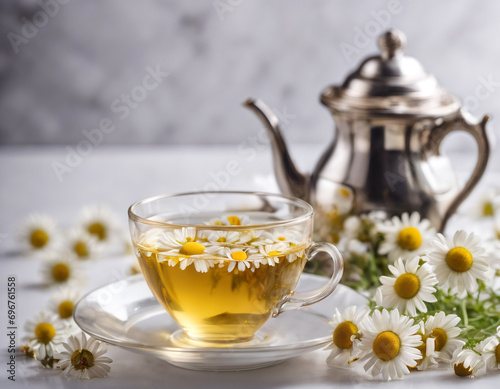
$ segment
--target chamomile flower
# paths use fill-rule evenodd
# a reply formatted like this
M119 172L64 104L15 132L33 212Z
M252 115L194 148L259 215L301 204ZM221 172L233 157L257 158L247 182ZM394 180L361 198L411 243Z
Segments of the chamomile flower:
M28 343L29 350L33 351L36 358L41 361L54 356L56 347L62 343L66 334L66 326L62 321L58 319L56 315L50 314L46 314L43 312L34 317L33 319L27 321L24 328L27 333L25 339Z
M432 242L433 249L429 253L429 263L433 268L435 274L439 282L440 288L459 297L465 297L467 292L472 293L476 292L478 288L477 279L487 281L490 273L486 255L486 250L481 246L479 237L473 233L467 234L465 231L461 230L455 233L452 241L447 240L443 235L438 234L437 239Z
M274 266L279 262L280 258L286 254L283 249L281 245L274 244L276 245L263 245L258 247L260 253L255 255L255 258L259 257L261 264L266 264L270 266Z
M404 260L410 259L417 255L424 255L429 245L430 240L434 237L435 231L431 226L429 220L425 219L421 220L418 212L413 212L410 217L407 212L402 214L401 218L394 216L391 221L377 224L377 230L384 234L384 240L378 249L379 254L388 254L389 259L393 262L400 257Z
M453 314L446 315L446 312L441 311L432 316L428 317L425 323L425 335L434 340L435 345L434 349L438 354L437 360L440 361L449 362L455 350L462 348L465 343L463 340L456 338L461 334L461 329L457 325L461 320L457 315Z
M416 366L418 360L422 358L421 353L417 348L421 343L421 338L417 333L419 328L418 325L413 325L413 320L406 316L401 316L396 308L390 312L384 309L382 312L378 311L374 311L373 316L366 318L363 323L363 335L360 344L360 358L359 362L364 365L364 371L369 372L374 377L381 375L384 380L402 379L405 374L409 374L409 368Z
M352 254L361 255L368 253L369 249L370 249L368 245L367 244L356 239L353 239L346 243L348 244L347 245L346 250L350 253Z
M342 216L350 212L353 206L354 198L354 193L349 187L345 186L339 186L333 193L333 201L338 211Z
M83 230L72 230L66 237L65 250L69 257L79 260L88 260L97 258L101 252L101 248L96 237Z
M181 270L185 270L189 266L193 264L197 272L205 273L208 272L209 268L214 267L216 260L210 258L214 255L217 255L221 248L220 246L212 246L208 247L199 242L192 241L188 241L174 249L169 250L166 255L158 255L158 260L161 261L168 259L169 266L175 266L179 264Z
M476 346L476 350L483 356L487 369L492 370L500 369L500 327L498 327L496 335L489 337L484 340Z
M473 206L466 211L465 214L471 217L480 218L485 218L492 217L498 215L500 208L500 190L495 188L490 188L479 196L480 197L473 202Z
M183 227L180 229L176 229L162 232L158 239L158 245L163 248L171 249L175 249L178 251L182 251L185 244L190 243L196 243L197 235L197 231L195 227ZM189 251L188 249L183 251Z
M90 336L87 340L86 334L82 333L78 336L72 335L63 344L65 351L58 354L59 362L57 367L63 370L65 375L80 379L88 379L105 377L109 373L110 369L109 363L113 363L111 359L103 356L107 351L107 345Z
M239 215L241 216L233 215L225 215L224 217L218 218L211 219L211 220L205 223L205 224L209 225L230 226L236 226L249 225L251 222L249 217L245 215Z
M55 221L50 216L39 214L34 214L27 217L20 229L20 240L23 246L28 252L37 253L45 253L56 250L60 242L60 238Z
M251 229L249 230L241 231L239 240L235 243L240 244L247 244L251 245L256 246L262 245L263 243L261 239L264 232L263 230L255 229Z
M438 282L429 265L425 264L419 266L420 256L416 256L404 263L400 257L393 266L389 264L389 270L395 277L390 277L384 276L380 277L381 286L377 289L376 298L377 304L386 308L397 308L400 312L415 316L417 310L424 313L427 312L426 302L436 302L437 300L433 294L437 290L433 287Z
M239 248L234 248L232 249L226 249L226 255L230 262L228 266L228 272L233 271L236 267L239 271L243 271L246 269L251 267L251 261L249 261L249 257L248 252Z
M468 349L457 349L454 354L451 364L453 368L456 375L462 377L473 377L481 374L485 366L485 363L481 356L472 350Z
M138 240L138 245L145 248L149 249L154 248L158 248L160 237L164 234L165 230L158 228L153 228L148 230L141 235ZM138 257L139 255L137 249L134 245L133 250Z
M356 306L350 306L341 313L336 307L336 312L331 321L328 323L333 330L332 339L332 344L325 349L332 350L327 359L328 366L347 367L358 358L359 350L358 345L362 336L362 322L369 312L366 308L358 311Z
M234 244L238 242L240 238L240 233L236 231L231 231L226 230L222 231L206 231L206 238L211 244L218 245Z
M80 294L76 288L67 288L61 289L55 293L51 300L49 304L49 309L61 319L61 320L72 321L73 315L73 311L75 306L78 301Z
M47 259L43 262L41 270L45 283L49 285L57 285L61 286L71 284L85 282L85 275L79 262L69 258L65 258L55 257L56 258Z
M188 265L194 264L196 271L203 273L206 273L211 266L212 268L215 264L215 260L206 259L208 253L204 251L208 248L200 243L191 241L183 244L176 254L181 256L179 263L181 270L185 270ZM171 264L171 260L169 260L169 264Z
M416 333L421 336L421 345L416 347L422 353L422 359L418 360L415 369L421 371L430 369L434 367L437 367L438 363L437 359L439 354L435 350L435 341L433 337L429 337L425 329L425 324L423 320L418 323L420 330Z
M290 246L291 244L296 245L299 243L300 237L298 231L290 228L286 228L282 229L277 229L270 231L265 231L261 237L262 243L267 244L274 244L281 245L286 248Z
M296 259L301 258L305 256L306 248L306 244L303 244L299 246L298 247L293 244L291 244L289 248L289 254L286 255L286 258L290 263L295 261Z
M102 206L90 206L83 209L80 214L79 219L78 227L89 233L96 238L100 244L109 244L119 233L119 229L117 219L114 213L109 208Z

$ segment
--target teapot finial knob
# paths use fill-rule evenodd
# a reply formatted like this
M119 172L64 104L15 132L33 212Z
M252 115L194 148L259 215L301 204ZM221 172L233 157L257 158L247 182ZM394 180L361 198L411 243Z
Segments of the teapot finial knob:
M394 57L398 54L402 52L406 45L406 37L403 32L397 29L391 29L381 35L378 41L378 45L382 52L382 57L385 59L389 59Z

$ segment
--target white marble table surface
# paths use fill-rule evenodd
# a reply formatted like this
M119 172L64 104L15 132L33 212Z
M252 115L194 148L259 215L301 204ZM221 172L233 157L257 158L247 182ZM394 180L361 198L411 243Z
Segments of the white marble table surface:
M275 191L274 180L254 177L269 177L271 173L270 153L265 146L259 145L255 159L248 162L248 155L241 155L235 146L203 148L197 147L97 148L59 182L51 167L52 161L64 161L66 150L59 148L0 148L0 280L1 322L0 350L1 360L0 387L73 388L218 388L286 388L378 387L451 388L478 385L482 388L499 388L500 374L492 375L471 381L455 377L450 370L443 370L410 374L404 381L387 383L372 382L357 378L345 372L329 368L325 362L327 352L321 350L289 360L278 365L253 371L220 373L190 371L174 367L152 357L145 357L111 346L108 355L114 360L109 378L86 381L66 380L58 370L46 370L21 355L17 357L16 383L7 380L6 363L7 358L6 315L7 275L17 275L17 312L18 342L23 335L22 326L27 319L45 307L51 295L51 290L41 287L38 260L19 254L15 233L20 222L28 213L41 212L51 214L62 225L70 225L81 208L89 204L105 204L118 213L125 229L127 207L133 202L152 195L170 192L199 190L212 179L209 172L223 172L228 161L234 159L240 164L241 172L232 178L226 188L250 190L267 188ZM91 277L87 290L115 281L118 275L124 274L133 258L115 255L100 260L87 269ZM321 146L295 146L293 152L301 167L309 168L317 158ZM498 184L499 170L498 158L495 158L481 187ZM459 168L459 176L463 178L471 161L472 155L452 154L452 159Z

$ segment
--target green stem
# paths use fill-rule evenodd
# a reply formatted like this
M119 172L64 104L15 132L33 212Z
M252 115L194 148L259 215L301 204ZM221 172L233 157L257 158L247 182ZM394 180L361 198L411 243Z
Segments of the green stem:
M466 299L463 299L461 304L463 317L464 326L467 327L468 325L468 317L466 305Z

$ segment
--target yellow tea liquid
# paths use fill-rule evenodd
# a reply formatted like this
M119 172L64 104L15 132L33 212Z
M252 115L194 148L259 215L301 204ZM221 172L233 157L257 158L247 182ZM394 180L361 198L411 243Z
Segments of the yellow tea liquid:
M305 255L290 263L284 255L279 257L279 262L273 266L262 264L252 272L248 267L242 272L236 268L228 272L228 267L232 261L228 259L223 262L221 268L217 263L205 273L198 272L193 263L182 270L179 264L171 267L168 263L169 257L160 261L158 253L154 249L150 251L144 247L136 246L141 269L152 292L173 318L187 333L190 338L204 341L223 342L228 341L233 342L249 340L271 315L273 309L280 299L294 290L305 265Z

